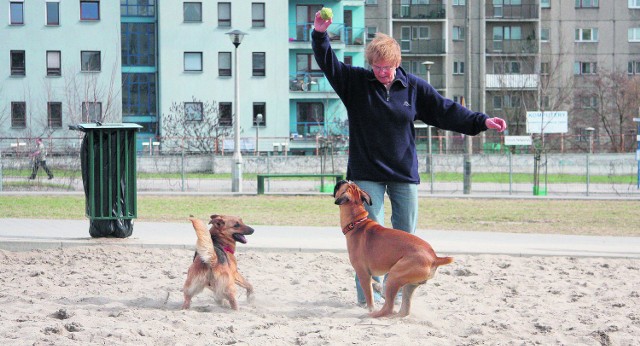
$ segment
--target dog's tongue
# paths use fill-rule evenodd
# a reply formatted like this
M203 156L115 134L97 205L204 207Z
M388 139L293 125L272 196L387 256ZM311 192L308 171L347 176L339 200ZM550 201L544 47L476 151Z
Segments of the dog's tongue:
M233 236L235 240L244 244L248 243L244 235L238 233L234 233Z

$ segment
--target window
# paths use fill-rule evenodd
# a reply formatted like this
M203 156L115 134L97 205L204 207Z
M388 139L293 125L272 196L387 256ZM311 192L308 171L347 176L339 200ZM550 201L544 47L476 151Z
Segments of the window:
M592 75L597 73L597 64L594 62L575 62L574 65L574 75Z
M547 42L549 41L550 29L548 28L541 28L540 39L543 42Z
M640 28L629 28L628 31L628 41L631 42L640 42Z
M502 61L498 62L494 62L494 73L499 74L519 74L521 65L520 62L516 61Z
M59 0L55 0L57 1L47 1L46 4L46 25L52 26L56 26L60 24L59 19Z
M81 51L81 71L86 72L99 72L101 69L100 51Z
M232 114L232 103L230 102L220 102L219 105L219 109L218 113L219 117L219 125L222 126L231 126L233 125Z
M24 23L24 5L23 1L14 1L10 2L10 23L13 25L23 25Z
M577 108L586 109L593 109L598 107L598 98L595 96L581 96L583 97L578 97L577 102Z
M202 2L183 2L183 17L184 22L202 22Z
M599 0L575 0L575 8L595 8L599 7Z
M120 4L121 16L126 17L130 16L151 17L155 17L155 4L156 0L120 0Z
M628 0L628 8L632 9L633 8L640 8L640 0Z
M322 102L297 102L296 129L297 133L305 136L318 134L318 132L322 133L324 126L324 106Z
M544 109L550 109L550 97L548 96L543 96L541 101Z
M252 3L252 27L265 27L265 4L263 3Z
M464 28L459 26L454 26L453 29L453 36L452 36L454 41L459 40L463 40L465 39L465 35Z
M598 40L598 29L596 28L582 28L580 29L576 29L575 32L575 41L578 42L597 42Z
M551 0L540 0L541 9L542 8L550 8L551 6Z
M221 27L231 27L231 3L229 2L220 2L222 3L218 3L218 26Z
M464 69L465 71L464 64L465 65L463 61L454 61L453 64L453 74L463 74L465 73Z
M300 53L296 55L296 70L298 73L303 72L322 72L316 61L313 54Z
M184 70L185 72L194 71L198 72L203 70L202 53L203 52L185 52L184 55Z
M265 53L263 52L255 52L254 51L252 60L253 62L253 76L264 76L266 75L265 70L266 66L265 57Z
M540 66L540 74L543 75L548 75L550 70L549 62L542 62Z
M266 126L266 104L263 102L254 102L253 105L253 126L262 126L262 127ZM258 113L262 115L262 119L259 125L257 122L257 117Z
M82 102L82 121L85 123L93 123L97 121L102 121L102 108L100 102Z
M156 94L156 78L154 73L125 73L122 78L123 82L122 92L123 116L155 116L157 112L156 103L157 99Z
M401 38L399 44L400 42L401 51L404 52L410 52L411 50L412 38L412 32L411 27L407 26L403 26L402 28L401 26Z
M218 57L218 64L219 76L232 76L232 72L231 70L232 66L231 59L231 52L219 52Z
M520 105L520 97L516 95L501 95L497 96L493 96L493 109L514 108L518 108Z
M100 8L99 1L95 0L80 0L80 20L100 20Z
M48 127L53 128L62 128L62 102L48 102L47 106L48 110Z
M366 33L367 37L366 38L367 40L371 40L374 38L377 31L377 27L366 27Z
M412 37L418 39L429 39L430 37L430 27L426 26L421 26L417 27L412 27Z
M46 51L47 76L61 76L61 51Z
M11 128L26 128L26 102L11 102Z
M628 64L628 73L629 75L633 75L640 74L640 61L629 61Z
M184 112L185 120L188 121L202 121L203 119L203 103L201 102L184 102Z
M11 76L25 76L26 74L25 51L10 51L11 61Z
M466 0L453 0L453 6L465 6L466 4Z
M345 55L344 58L344 64L348 65L352 65L353 63L352 64L353 60L353 57L350 55Z
M121 23L122 61L124 66L155 66L156 63L155 58L156 46L155 41L156 33L155 35L156 27L154 23Z
M365 5L376 5L376 6L378 5L378 1L376 0L365 0Z

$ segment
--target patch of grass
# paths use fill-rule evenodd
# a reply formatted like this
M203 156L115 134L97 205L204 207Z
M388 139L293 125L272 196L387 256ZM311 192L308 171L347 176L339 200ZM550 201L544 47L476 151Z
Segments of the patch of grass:
M450 198L424 197L419 200L419 229L453 230L502 232L627 236L640 236L640 215L637 211L638 202L623 200L574 200ZM137 198L138 214L137 221L156 222L185 222L190 213L204 219L213 214L227 214L241 216L246 223L254 225L311 226L339 227L339 211L331 196L185 196L144 195ZM85 200L83 195L63 196L26 196L0 196L0 218L85 219ZM390 225L390 206L387 200L386 211L386 224Z

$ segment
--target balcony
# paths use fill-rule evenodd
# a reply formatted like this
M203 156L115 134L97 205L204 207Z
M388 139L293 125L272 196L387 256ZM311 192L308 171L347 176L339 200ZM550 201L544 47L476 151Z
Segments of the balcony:
M313 23L290 23L289 28L289 42L311 42L311 33L313 29ZM342 41L345 34L345 28L343 23L337 23L333 22L329 27L327 31L331 41ZM353 28L349 27L349 34L355 34L355 31ZM358 33L362 36L362 40L364 37L364 30L365 29L361 28L362 33ZM355 35L350 39L355 42Z
M446 19L446 10L444 4L424 4L420 5L412 4L402 4L395 0L392 6L392 19Z
M334 92L334 91L322 72L301 72L289 75L289 91L295 93L321 93Z
M538 4L507 5L501 6L495 6L489 1L486 6L486 18L493 19L507 19L511 20L516 19L538 19L539 15Z
M498 40L488 39L486 42L486 54L534 54L538 53L538 41L534 39L504 40Z
M537 90L539 82L539 76L536 74L487 74L485 77L485 87L488 89L505 89L528 90Z
M446 41L442 39L417 39L413 40L400 40L401 50L403 54L428 54L426 55L442 54L446 53Z

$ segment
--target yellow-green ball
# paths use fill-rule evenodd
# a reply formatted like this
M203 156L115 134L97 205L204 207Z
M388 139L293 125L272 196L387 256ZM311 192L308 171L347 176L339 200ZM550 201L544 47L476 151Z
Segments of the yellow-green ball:
M328 20L332 18L333 16L332 10L331 8L323 7L320 12L321 18L325 20Z

